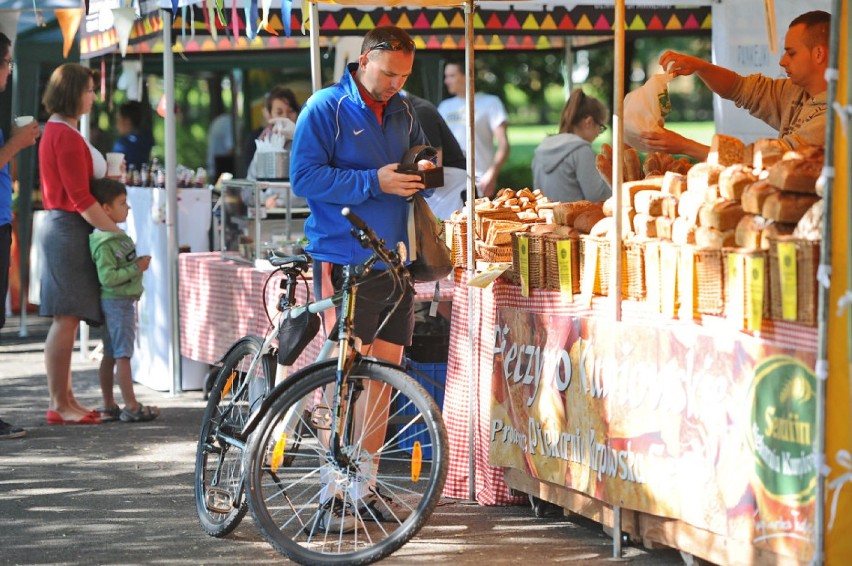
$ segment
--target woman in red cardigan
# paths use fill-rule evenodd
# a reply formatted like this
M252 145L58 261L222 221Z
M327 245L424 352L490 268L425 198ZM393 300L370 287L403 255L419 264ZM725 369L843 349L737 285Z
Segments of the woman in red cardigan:
M54 318L45 343L45 361L50 399L47 424L100 424L100 415L80 404L75 398L71 383L71 359L76 330L81 319L97 327L103 322L99 299L100 289L96 269L90 256L88 238L93 227L109 231L120 230L89 192L90 178L106 176L106 159L78 131L80 117L89 113L95 100L95 72L79 64L69 63L58 67L50 77L42 101L51 116L44 129L39 148L39 159L43 205L48 214L39 236L43 263L41 278L41 301L38 314Z

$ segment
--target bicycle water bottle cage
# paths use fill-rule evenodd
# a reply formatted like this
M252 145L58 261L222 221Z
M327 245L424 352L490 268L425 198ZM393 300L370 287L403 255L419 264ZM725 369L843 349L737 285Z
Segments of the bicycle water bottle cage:
M278 339L279 343L278 352L278 364L289 366L294 363L305 348L318 332L321 324L320 315L305 310L296 317L291 317L289 309L284 315L285 317L280 325Z

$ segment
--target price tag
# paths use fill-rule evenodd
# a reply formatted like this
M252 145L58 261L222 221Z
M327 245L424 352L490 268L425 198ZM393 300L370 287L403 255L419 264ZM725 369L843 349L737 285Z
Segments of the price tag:
M777 242L777 249L779 264L779 276L782 306L782 319L794 321L798 319L797 291L797 260L796 247L794 242Z
M746 328L751 331L761 330L763 312L765 284L765 261L763 257L754 257L750 256L746 258L745 266L749 293L747 294L748 302L746 306L747 317L746 322Z
M744 288L742 268L744 259L741 255L734 253L730 253L727 257L727 279L726 284L729 291L727 296L731 298L727 303L726 310L727 317L735 323L739 329L743 326L745 316L744 309Z
M521 288L521 295L528 298L530 294L529 279L529 237L526 235L517 234L519 265Z
M560 295L566 298L570 301L573 301L573 284L572 261L573 241L570 239L556 241L556 247L560 288Z

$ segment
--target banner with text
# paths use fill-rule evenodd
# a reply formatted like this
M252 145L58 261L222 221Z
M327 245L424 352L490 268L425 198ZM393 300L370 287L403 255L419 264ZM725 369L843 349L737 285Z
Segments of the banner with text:
M517 468L538 479L574 489L607 503L671 518L801 560L809 560L813 552L813 521L816 472L812 451L816 406L813 352L786 349L734 331L713 334L696 325L653 327L500 308L498 312L492 385L490 460L493 465Z

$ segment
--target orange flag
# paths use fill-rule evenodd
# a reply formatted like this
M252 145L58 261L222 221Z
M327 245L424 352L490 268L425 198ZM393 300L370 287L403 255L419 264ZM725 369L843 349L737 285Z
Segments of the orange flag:
M58 9L54 10L55 14L63 35L63 57L67 58L73 44L81 21L84 13L84 8L70 8L68 9Z

